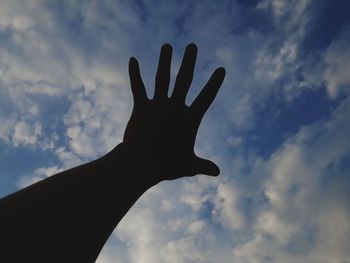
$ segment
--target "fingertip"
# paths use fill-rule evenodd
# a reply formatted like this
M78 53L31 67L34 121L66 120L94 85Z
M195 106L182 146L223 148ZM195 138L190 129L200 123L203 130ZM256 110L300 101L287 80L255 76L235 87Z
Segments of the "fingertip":
M198 158L197 161L197 168L198 174L202 174L212 176L217 176L220 174L220 170L218 166L213 162L209 160L201 159L203 158Z
M171 58L173 49L171 45L168 43L164 44L161 48L161 56L165 56L165 58L169 58L167 59Z
M206 163L206 172L207 172L206 174L211 176L215 176L215 177L219 175L220 174L220 170L218 166L213 162L209 160L207 160Z
M212 174L211 175L215 177L217 177L220 173L220 169L215 163L213 167Z
M172 47L169 43L167 43L163 45L162 48L164 50L168 51L172 51L173 48Z
M136 65L137 67L138 63L138 62L136 58L135 57L131 57L129 61L129 67L130 67L134 69Z
M188 49L192 51L197 52L198 48L196 44L195 43L191 43L189 44L188 44L186 49Z
M226 71L227 70L223 67L219 67L218 70L221 70L219 71L225 73Z
M210 79L211 83L215 85L215 87L220 88L221 85L225 78L226 72L225 68L221 67L215 70Z
M219 176L220 172L220 169L217 167L213 168L215 167L211 167L211 168L204 172L201 172L205 175L206 175L210 176L215 177Z
M224 77L226 74L226 69L224 67L220 67L216 69L216 73L219 74L219 75Z

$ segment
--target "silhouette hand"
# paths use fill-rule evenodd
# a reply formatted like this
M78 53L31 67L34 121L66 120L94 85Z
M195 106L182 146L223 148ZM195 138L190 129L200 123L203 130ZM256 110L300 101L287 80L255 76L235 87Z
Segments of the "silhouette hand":
M217 68L198 96L189 108L185 103L185 98L192 82L197 52L196 44L191 44L187 46L179 72L176 79L174 90L170 98L168 96L172 47L168 44L164 44L161 50L155 83L154 99L148 99L140 73L139 65L136 59L132 57L129 63L129 73L134 102L133 110L124 135L123 144L131 155L133 164L151 176L156 182L200 174L216 176L219 174L219 168L213 162L197 157L194 151L194 146L197 132L203 116L214 99L223 81L225 74L225 68Z
M192 43L186 49L180 69L176 79L174 90L171 97L167 96L170 79L170 70L172 47L164 44L161 51L156 79L154 99L148 99L140 74L138 63L134 57L130 59L129 69L131 85L134 101L134 108L126 129L123 142L110 152L98 159L59 173L34 184L8 196L0 199L0 232L1 262L52 262L52 255L55 255L55 262L66 262L68 257L73 262L95 262L101 250L118 223L142 194L149 188L161 181L199 174L218 175L220 170L213 162L197 157L193 151L197 132L203 116L215 97L225 76L225 71L222 67L216 70L190 107L186 106L185 99L192 81L197 51L197 47ZM92 230L86 235L86 229Z

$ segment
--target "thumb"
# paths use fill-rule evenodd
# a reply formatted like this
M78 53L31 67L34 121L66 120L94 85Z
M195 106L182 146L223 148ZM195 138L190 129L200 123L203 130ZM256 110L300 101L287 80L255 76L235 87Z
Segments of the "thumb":
M197 174L201 174L213 176L218 176L220 172L220 170L218 166L216 164L209 160L204 159L199 157L195 157L193 168L194 168L194 173Z

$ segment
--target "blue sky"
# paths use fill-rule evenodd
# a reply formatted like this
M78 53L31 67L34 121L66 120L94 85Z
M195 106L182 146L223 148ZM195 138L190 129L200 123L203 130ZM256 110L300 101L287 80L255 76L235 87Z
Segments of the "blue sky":
M201 176L162 183L148 191L136 204L118 226L98 259L98 263L119 262L167 262L171 263L212 262L260 263L267 262L350 262L350 226L347 221L350 216L350 142L348 138L350 111L350 22L348 1L315 0L209 1L116 1L39 1L14 0L1 2L0 18L0 195L3 196L60 171L96 158L106 153L120 142L132 105L127 72L128 59L132 56L138 57L147 89L151 95L160 47L167 42L174 46L171 76L175 77L186 45L194 41L199 47L195 76L188 102L193 99L216 67L226 67L226 78L216 100L202 123L196 143L196 152L217 162L221 169L221 175L214 179Z

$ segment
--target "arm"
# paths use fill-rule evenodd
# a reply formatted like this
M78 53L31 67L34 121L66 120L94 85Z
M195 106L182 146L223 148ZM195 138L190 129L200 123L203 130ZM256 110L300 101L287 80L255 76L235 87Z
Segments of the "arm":
M202 117L214 99L226 73L223 68L217 69L190 107L185 105L185 98L192 81L197 51L196 45L191 44L186 49L171 98L167 96L170 79L170 68L172 48L169 44L162 47L157 71L154 98L148 99L140 74L136 58L131 58L129 64L130 81L134 100L134 108L125 132L123 142L103 157L94 161L57 174L6 197L0 200L0 257L7 262L94 262L106 241L118 223L140 196L149 188L164 180L169 180L198 174L219 175L219 168L210 161L197 157L194 152L195 139Z

